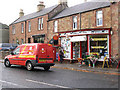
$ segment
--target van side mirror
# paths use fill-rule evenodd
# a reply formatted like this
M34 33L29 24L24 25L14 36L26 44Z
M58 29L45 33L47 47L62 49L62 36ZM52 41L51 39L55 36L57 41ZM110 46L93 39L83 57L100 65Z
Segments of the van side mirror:
M9 54L14 55L14 53L12 52Z

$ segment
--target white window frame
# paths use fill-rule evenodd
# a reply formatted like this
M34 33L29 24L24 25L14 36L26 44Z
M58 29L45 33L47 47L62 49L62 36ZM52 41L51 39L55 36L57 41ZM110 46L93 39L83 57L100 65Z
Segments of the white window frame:
M42 19L38 18L38 30L42 29L41 28L40 23L41 25L41 20Z
M77 21L77 16L73 16L73 30L77 29L77 23L78 19Z
M96 26L103 26L103 11L101 10L99 11L97 11L96 14Z
M41 29L43 29L43 18L41 18Z
M14 36L15 32L15 25L13 25L12 28L12 33Z
M58 21L54 21L54 32L58 32Z
M31 23L32 22L28 21L28 32L31 32Z
M22 23L21 26L21 33L24 33L24 23Z

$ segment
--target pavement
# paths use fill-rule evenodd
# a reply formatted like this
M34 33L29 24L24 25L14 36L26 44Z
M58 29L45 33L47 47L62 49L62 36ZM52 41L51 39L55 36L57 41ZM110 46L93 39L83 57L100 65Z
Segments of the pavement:
M78 63L68 64L70 63L62 63L62 64L58 62L55 62L55 66L52 66L52 68L64 69L76 71L86 72L90 72L102 74L116 75L120 75L120 69L114 68L110 68L112 67L108 68L96 67L95 68L87 66L87 65L80 66ZM0 63L3 63L5 61L1 60L0 59Z

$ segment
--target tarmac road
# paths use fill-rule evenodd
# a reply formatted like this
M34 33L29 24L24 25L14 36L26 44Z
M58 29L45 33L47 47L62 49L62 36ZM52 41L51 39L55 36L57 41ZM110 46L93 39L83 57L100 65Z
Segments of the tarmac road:
M2 83L2 88L118 88L118 76L116 75L111 75L103 74L87 72L81 72L69 70L67 70L56 68L51 68L50 71L44 71L43 68L38 67L33 71L27 71L26 68L19 66L12 66L11 68L7 68L2 64L4 63L0 63L0 70L2 73L1 75L0 73L0 77L3 77L1 78L0 79L0 83Z

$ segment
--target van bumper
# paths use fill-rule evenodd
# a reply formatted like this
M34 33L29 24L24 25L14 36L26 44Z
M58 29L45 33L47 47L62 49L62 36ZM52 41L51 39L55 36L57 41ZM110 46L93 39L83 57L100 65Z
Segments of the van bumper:
M30 60L32 64L34 67L37 66L41 67L50 66L54 66L56 64L54 63L37 63L36 60Z
M45 67L46 66L54 66L56 64L54 63L37 63L33 66Z

